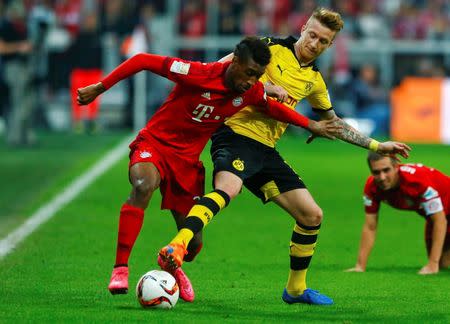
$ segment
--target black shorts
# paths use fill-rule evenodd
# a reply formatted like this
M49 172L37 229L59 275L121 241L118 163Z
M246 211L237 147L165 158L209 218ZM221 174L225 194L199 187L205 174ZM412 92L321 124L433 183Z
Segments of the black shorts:
M270 147L248 137L234 133L228 126L223 126L212 135L211 155L214 165L214 174L220 171L228 171L236 175L242 179L245 187L266 203L272 198L277 196L281 193L296 189L306 188L305 184L291 167L282 158L275 148Z

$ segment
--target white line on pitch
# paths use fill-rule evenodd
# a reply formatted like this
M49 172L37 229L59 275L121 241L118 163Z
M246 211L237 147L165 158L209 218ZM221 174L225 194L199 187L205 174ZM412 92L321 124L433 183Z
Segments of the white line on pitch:
M22 225L0 241L0 260L11 252L17 245L33 232L41 225L47 221L52 217L63 207L69 203L94 181L114 165L128 150L128 144L132 138L128 136L125 140L121 141L117 146L107 153L105 157L100 160L93 166L70 184L59 194L29 217Z

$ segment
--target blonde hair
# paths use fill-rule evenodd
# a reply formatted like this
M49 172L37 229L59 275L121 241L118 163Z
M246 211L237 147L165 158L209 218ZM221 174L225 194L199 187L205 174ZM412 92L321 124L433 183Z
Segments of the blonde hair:
M333 31L338 32L343 28L344 24L344 23L340 14L339 13L326 8L321 7L317 7L313 12L310 19L314 18L317 20L323 25Z

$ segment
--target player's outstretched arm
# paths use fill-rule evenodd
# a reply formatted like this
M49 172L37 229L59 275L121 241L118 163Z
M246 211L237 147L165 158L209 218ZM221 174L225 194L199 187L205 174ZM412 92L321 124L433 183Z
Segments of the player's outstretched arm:
M389 154L393 156L401 155L402 157L407 158L409 157L409 152L411 149L408 145L398 142L392 142L390 141L381 143L361 133L357 130L349 125L343 120L337 116L333 110L325 111L318 112L321 119L332 119L336 121L336 123L342 126L342 128L335 138L337 138L349 143L368 149L369 149L381 154ZM310 143L313 138L309 138L307 142Z
M366 211L365 223L363 226L360 245L357 262L355 266L344 271L348 272L365 272L368 259L369 256L375 242L376 234L378 219L378 214L368 213Z
M166 76L167 72L167 66L166 62L171 59L168 57L145 53L140 53L128 59L117 67L102 80L98 83L90 85L86 87L77 89L78 98L77 96L78 104L85 105L93 101L99 95L120 81L133 75L143 70L148 70L159 75Z
M150 71L156 74L166 77L168 68L168 62L171 58L166 56L162 56L148 53L139 53L128 59L122 63L117 67L101 81L106 90L107 90L120 81L129 77L141 71L146 70Z
M434 274L439 272L439 261L441 257L446 234L447 230L447 220L444 211L440 211L430 216L433 223L432 238L432 243L431 248L429 252L429 258L428 262L419 272L419 274L424 275Z
M267 107L264 111L267 115L279 121L292 124L309 130L316 136L320 136L325 137L331 139L335 139L335 137L341 129L341 126L333 120L327 120L318 122L310 119L303 115L268 97L267 102Z

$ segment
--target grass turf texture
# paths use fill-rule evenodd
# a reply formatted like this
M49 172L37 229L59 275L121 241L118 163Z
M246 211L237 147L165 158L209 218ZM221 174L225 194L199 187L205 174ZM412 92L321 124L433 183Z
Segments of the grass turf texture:
M140 276L148 270L157 268L156 255L160 247L166 244L175 233L175 226L168 211L159 211L160 196L156 194L147 211L143 228L130 260L130 293L123 296L111 296L106 289L114 259L119 208L128 194L127 159L122 160L79 197L23 242L16 251L0 261L0 322L196 322L327 322L358 323L375 322L448 323L450 319L448 308L450 271L446 270L435 276L423 277L415 274L426 262L423 238L423 219L411 212L401 212L386 206L382 207L377 240L366 273L343 273L356 262L361 229L364 220L361 193L368 171L365 161L366 151L349 145L319 140L309 145L303 144L304 138L287 137L280 142L279 149L290 165L297 170L324 211L325 219L319 237L318 246L308 274L308 285L334 298L336 305L329 307L314 307L306 305L286 305L280 299L287 277L289 260L288 247L293 221L285 212L272 204L264 206L246 190L206 228L204 235L205 248L194 262L184 266L194 285L197 297L193 305L180 301L172 311L143 310L135 299L134 287ZM414 145L410 161L424 163L450 174L450 158L447 147L436 145ZM52 139L58 148L56 156L67 155L72 164L66 176L71 177L101 154L96 144L89 149L78 145L79 151L66 152L67 147ZM42 171L54 175L41 199L61 188L63 172L50 172L42 162ZM26 186L29 196L42 192L41 177L34 177ZM41 164L33 157L25 165L30 168L29 176L33 175L33 164ZM56 153L54 146L42 147L41 153ZM1 198L9 193L8 186L1 185ZM204 154L207 170L211 170L208 154ZM27 152L10 152L11 157ZM34 208L37 202L27 199ZM9 209L10 201L2 198ZM89 151L88 158L81 150ZM211 180L207 178L208 191Z

